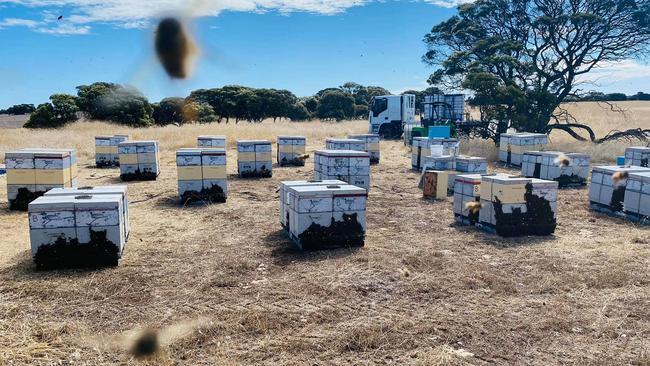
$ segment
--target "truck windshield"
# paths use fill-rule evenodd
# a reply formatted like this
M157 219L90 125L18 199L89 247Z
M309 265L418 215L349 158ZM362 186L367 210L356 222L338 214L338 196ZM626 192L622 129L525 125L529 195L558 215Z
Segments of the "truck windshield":
M373 99L372 108L372 112L374 117L377 117L388 108L388 100L385 98L376 98L378 99Z

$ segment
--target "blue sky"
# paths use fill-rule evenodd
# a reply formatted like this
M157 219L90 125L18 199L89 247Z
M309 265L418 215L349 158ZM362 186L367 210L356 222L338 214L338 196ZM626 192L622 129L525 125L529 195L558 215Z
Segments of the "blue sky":
M108 81L136 85L154 102L166 96L186 96L191 90L230 84L288 89L300 96L310 95L321 89L351 81L366 85L381 85L394 92L427 87L425 81L432 70L419 60L425 49L422 39L431 26L453 15L455 0L407 0L403 1L341 0L153 0L147 1L105 0L0 0L0 87L0 108L19 103L42 103L55 92L75 93L75 86L96 81ZM202 50L193 78L186 81L170 81L158 66L152 51L153 25L166 12L192 19L189 26ZM622 91L630 94L642 90L647 92L650 84L650 67L634 60L605 67L590 77L600 84L591 88L606 91Z

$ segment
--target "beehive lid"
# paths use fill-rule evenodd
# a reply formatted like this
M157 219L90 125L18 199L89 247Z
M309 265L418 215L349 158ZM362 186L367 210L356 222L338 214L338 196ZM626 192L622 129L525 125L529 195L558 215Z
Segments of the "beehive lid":
M482 175L480 174L460 174L462 175L458 175L455 177L455 181L463 183L476 184L480 184L482 180Z
M337 143L363 143L364 141L356 139L346 138L328 138L327 137L326 142Z
M139 146L157 145L158 143L157 141L151 140L141 140L137 141L131 141L138 145Z
M538 187L558 188L559 184L557 181L552 181L535 178L527 178L533 181L532 182L533 186Z
M531 183L531 178L515 177L505 174L498 174L496 175L491 175L483 176L482 180L487 182L491 182L497 184L509 185L524 184Z
M236 142L239 145L249 145L266 144L270 144L272 143L268 140L240 140Z
M518 133L503 133L502 132L501 137L511 137L509 138L516 137L524 138L539 137L545 137L548 135L544 134L536 133L520 132L516 132Z
M69 211L74 210L75 205L73 196L69 196L42 196L33 201L29 203L28 208L28 212L32 213L33 212L62 211L61 210Z
M75 188L55 188L50 190L43 195L47 197L52 196L74 196L87 194L96 195L125 195L127 192L127 186L121 185L116 185L114 186L83 187Z
M487 161L487 158L481 157L477 157L460 155L462 156L456 156L456 160L463 161Z
M626 166L593 166L593 172L597 172L610 175L619 172L629 172L627 173L636 172L650 172L650 168L641 167L633 166L632 167Z
M13 158L18 159L32 159L34 154L33 152L19 150L17 151L9 151L5 153L5 159Z
M19 151L23 151L35 153L60 153L62 152L67 153L71 155L76 155L77 151L76 149L72 148L24 148Z
M180 148L176 153L176 157L183 156L194 156L201 155L203 150L204 149L196 148Z
M295 136L281 135L283 136L278 136L277 139L282 139L299 140L303 140L307 139L303 136Z
M76 196L69 196L74 198L75 207L81 210L98 209L115 209L119 208L122 202L123 197L120 195L78 195Z
M197 139L204 139L208 140L215 139L226 139L226 136L222 135L202 135L197 137L199 138Z
M650 151L650 147L642 147L638 146L636 147L630 147L626 148L626 151L639 151L646 152Z
M289 187L288 189L300 196L327 195L333 195L337 196L346 195L350 195L359 196L368 194L365 189L355 186L347 184L342 185L315 185L303 186Z
M434 138L429 138L428 140L433 143L433 142L452 143L457 143L459 140L455 138L448 138L432 137Z
M629 174L629 179L631 179L639 181L646 183L650 183L650 171L646 172L642 172L634 173Z
M339 180L313 180L309 181L305 180L298 181L284 181L280 184L286 187L308 186L313 185L347 185L347 183Z
M201 151L202 155L220 156L225 155L226 155L226 150L222 148L202 148Z
M95 140L109 140L115 136L109 136L103 135L105 136L97 136L96 135Z
M365 157L369 158L370 156L369 152L350 150L319 150L314 153L321 155L332 157L357 157L361 158Z
M348 138L352 139L365 138L376 138L381 137L377 134L357 134L353 135L349 135Z

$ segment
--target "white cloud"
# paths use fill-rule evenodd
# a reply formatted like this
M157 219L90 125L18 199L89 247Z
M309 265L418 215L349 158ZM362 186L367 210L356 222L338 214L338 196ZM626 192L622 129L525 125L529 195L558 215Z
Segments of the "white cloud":
M39 23L40 22L28 19L10 18L6 18L0 21L0 28L13 27L21 26L24 27L32 28L36 27Z
M90 26L84 25L79 26L67 23L63 23L52 27L41 27L37 29L38 32L47 34L62 35L84 35L90 33Z
M472 0L425 0L425 2L442 7L451 8L467 3L474 1Z
M586 74L580 79L580 83L588 83L597 84L600 86L605 86L608 84L617 83L623 81L647 77L650 77L650 65L638 63L636 60L624 60L619 62L609 62L603 63Z

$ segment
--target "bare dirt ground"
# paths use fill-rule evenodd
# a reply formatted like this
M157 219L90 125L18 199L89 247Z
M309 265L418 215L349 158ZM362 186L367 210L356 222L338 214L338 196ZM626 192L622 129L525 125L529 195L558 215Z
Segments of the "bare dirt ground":
M310 153L324 146L324 137L364 131L365 122L342 124L311 123L229 127L215 126L130 130L103 124L83 123L56 132L16 130L0 138L1 150L22 146L73 146L79 148L80 185L120 184L117 170L93 169L92 136L112 131L159 139L162 146L162 174L157 182L129 183L132 234L119 267L104 270L36 272L30 261L27 214L7 211L5 188L0 188L0 354L0 365L253 365L307 365L384 364L399 365L570 364L581 365L650 365L650 229L587 210L587 189L564 190L560 193L558 227L554 237L506 239L453 224L451 199L443 203L423 200L417 186L418 175L409 170L409 151L399 142L382 142L382 163L372 169L372 186L369 197L367 241L364 249L306 253L296 252L279 229L277 184L281 181L312 178L312 161L305 168L275 168L273 179L243 180L230 176L228 203L212 206L180 207L177 196L174 151L181 146L194 146L196 134L229 134L229 174L236 171L235 135L270 138L283 133L307 134ZM162 352L150 360L135 360L128 351L136 334L146 328L161 329ZM491 155L493 147L481 146L479 150ZM619 152L624 146L610 147Z

